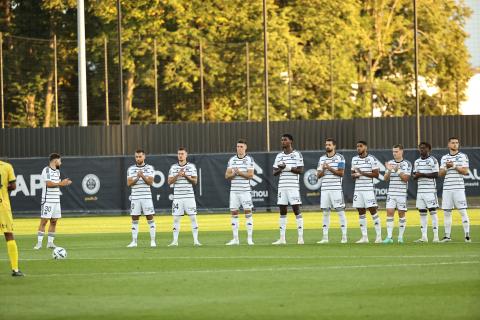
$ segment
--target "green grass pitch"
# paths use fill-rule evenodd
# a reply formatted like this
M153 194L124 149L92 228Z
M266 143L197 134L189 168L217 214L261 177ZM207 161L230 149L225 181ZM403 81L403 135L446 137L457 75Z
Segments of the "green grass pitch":
M407 228L406 237L409 242L403 245L353 244L360 234L358 228L349 229L349 244L339 244L340 229L330 230L330 245L315 244L321 237L321 230L305 230L305 246L296 245L296 230L287 230L288 246L276 247L269 244L278 237L278 230L261 230L254 232L256 246L227 247L223 244L231 238L231 233L226 231L199 232L203 247L193 247L191 234L186 227L180 235L180 247L167 249L172 234L162 231L157 234L158 248L149 248L149 236L146 232L139 235L139 248L125 249L130 239L129 233L67 234L58 237L57 242L68 250L68 259L61 261L52 260L50 249L33 250L35 235L17 235L21 258L21 268L27 275L23 278L13 278L9 275L5 244L0 245L0 319L480 319L480 242L474 237L474 243L464 244L462 227L455 225L453 234L454 242L445 244L415 244L411 242L419 236L418 227ZM480 226L476 225L472 227L472 235L480 235ZM374 230L369 228L369 236L372 241ZM241 240L245 241L245 231L241 230Z

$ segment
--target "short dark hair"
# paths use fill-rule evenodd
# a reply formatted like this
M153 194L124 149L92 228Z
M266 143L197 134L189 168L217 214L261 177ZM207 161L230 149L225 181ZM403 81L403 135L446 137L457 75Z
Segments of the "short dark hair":
M239 143L247 145L247 143L246 139L240 139L236 142Z
M459 142L459 138L454 136L453 136L449 138L448 141L449 142L452 140L458 140Z
M51 153L49 156L49 161L52 161L56 159L60 159L61 157L59 153Z
M181 146L182 147L179 147L177 151L183 151L187 152L187 149L185 147Z
M282 138L284 137L287 138L292 141L294 140L292 135L287 133L285 134L284 135L283 133Z
M401 150L405 149L403 148L405 147L401 144L396 144L392 147L395 148L397 148Z
M141 153L145 154L145 151L143 149L139 148L135 150L135 153Z
M417 146L420 147L423 145L426 147L430 150L432 149L431 144L427 142L419 142L421 143Z
M362 144L366 146L368 146L367 142L363 140L359 140L358 139L357 144L359 143Z
M325 139L325 142L332 142L332 144L336 146L336 140L332 138L329 138Z

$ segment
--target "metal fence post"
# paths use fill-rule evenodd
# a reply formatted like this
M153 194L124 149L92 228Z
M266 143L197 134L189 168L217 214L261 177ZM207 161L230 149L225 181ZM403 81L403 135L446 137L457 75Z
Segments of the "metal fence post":
M105 35L104 40L104 73L105 93L105 110L106 124L108 127L110 123L109 114L109 99L108 70L108 47L107 38Z
M57 41L56 34L54 34L53 43L54 41L54 86L55 106L55 127L59 127L59 122L58 101L58 80L57 59Z
M154 93L155 101L155 124L158 124L159 109L158 100L158 84L157 65L157 42L155 38L154 40L154 66L154 85L155 95Z
M204 79L203 60L203 51L202 42L201 39L199 43L200 63L200 83L201 89L201 109L202 119L202 123L205 123L205 112L204 93Z

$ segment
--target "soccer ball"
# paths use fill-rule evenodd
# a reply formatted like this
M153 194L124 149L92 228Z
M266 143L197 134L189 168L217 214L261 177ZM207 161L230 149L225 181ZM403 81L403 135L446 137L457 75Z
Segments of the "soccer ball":
M67 252L64 248L60 247L56 247L53 251L52 255L54 259L65 259L67 256Z

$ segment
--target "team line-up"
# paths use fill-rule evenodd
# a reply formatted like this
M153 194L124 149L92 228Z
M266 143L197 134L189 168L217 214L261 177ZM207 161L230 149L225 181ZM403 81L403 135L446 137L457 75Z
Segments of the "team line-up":
M420 156L413 165L403 157L403 147L400 143L392 147L393 159L385 163L386 171L383 179L389 183L386 203L387 217L386 222L387 236L382 241L382 225L378 214L373 179L379 177L379 161L368 152L367 142L358 140L356 147L358 155L352 158L351 175L355 182L353 205L358 211L361 237L356 243L368 243L366 212L371 214L376 234L375 243L393 244L394 214L396 209L399 217L398 243L402 243L406 226L407 196L408 181L412 178L417 184L416 206L420 212L421 236L416 242L428 242L427 231L428 214L432 218L433 242L451 242L452 210L456 207L461 215L466 242L471 242L464 181L469 169L469 158L459 150L459 138L451 137L448 141L449 153L442 157L440 163L431 154L431 144L422 141L418 147ZM299 177L303 173L304 165L302 154L293 148L293 136L285 133L281 138L282 151L276 157L273 167L273 174L278 177L278 203L280 214L279 222L280 236L272 245L286 245L287 208L289 204L295 214L298 236L297 244L304 244ZM341 243L347 243L347 224L342 186L342 180L345 174L345 158L336 151L336 141L329 137L325 142L325 154L320 157L317 169L317 177L321 180L320 195L320 204L323 214L323 238L316 243L325 244L329 242L328 237L331 209L338 213L342 235ZM241 139L236 142L236 154L229 159L224 178L231 180L230 199L231 223L234 238L225 245L239 245L239 209L244 211L248 245L253 245L253 206L250 181L254 173L254 159L247 154L247 142ZM173 240L168 246L178 246L181 217L186 213L190 219L194 244L199 247L196 203L193 186L197 184L198 178L195 165L187 161L187 150L181 146L177 151L178 162L171 166L168 176L168 184L173 186L174 192L172 205L173 227ZM132 241L127 247L137 247L140 214L144 214L148 223L152 248L156 246L156 227L154 219L155 212L150 188L154 179L154 167L145 163L145 150L138 149L135 153L135 164L127 169L127 183L130 188ZM54 153L49 156L49 165L42 170L42 188L41 217L35 249L41 249L47 223L49 222L47 248L55 248L54 240L57 222L61 217L60 188L68 186L73 182L69 179L61 179L60 170L62 160L60 154ZM14 275L23 275L18 269L18 252L13 233L13 221L8 192L16 188L14 171L10 163L0 162L1 195L0 228L5 236ZM443 238L439 239L437 208L438 204L436 182L437 177L444 177L442 200L445 234Z

